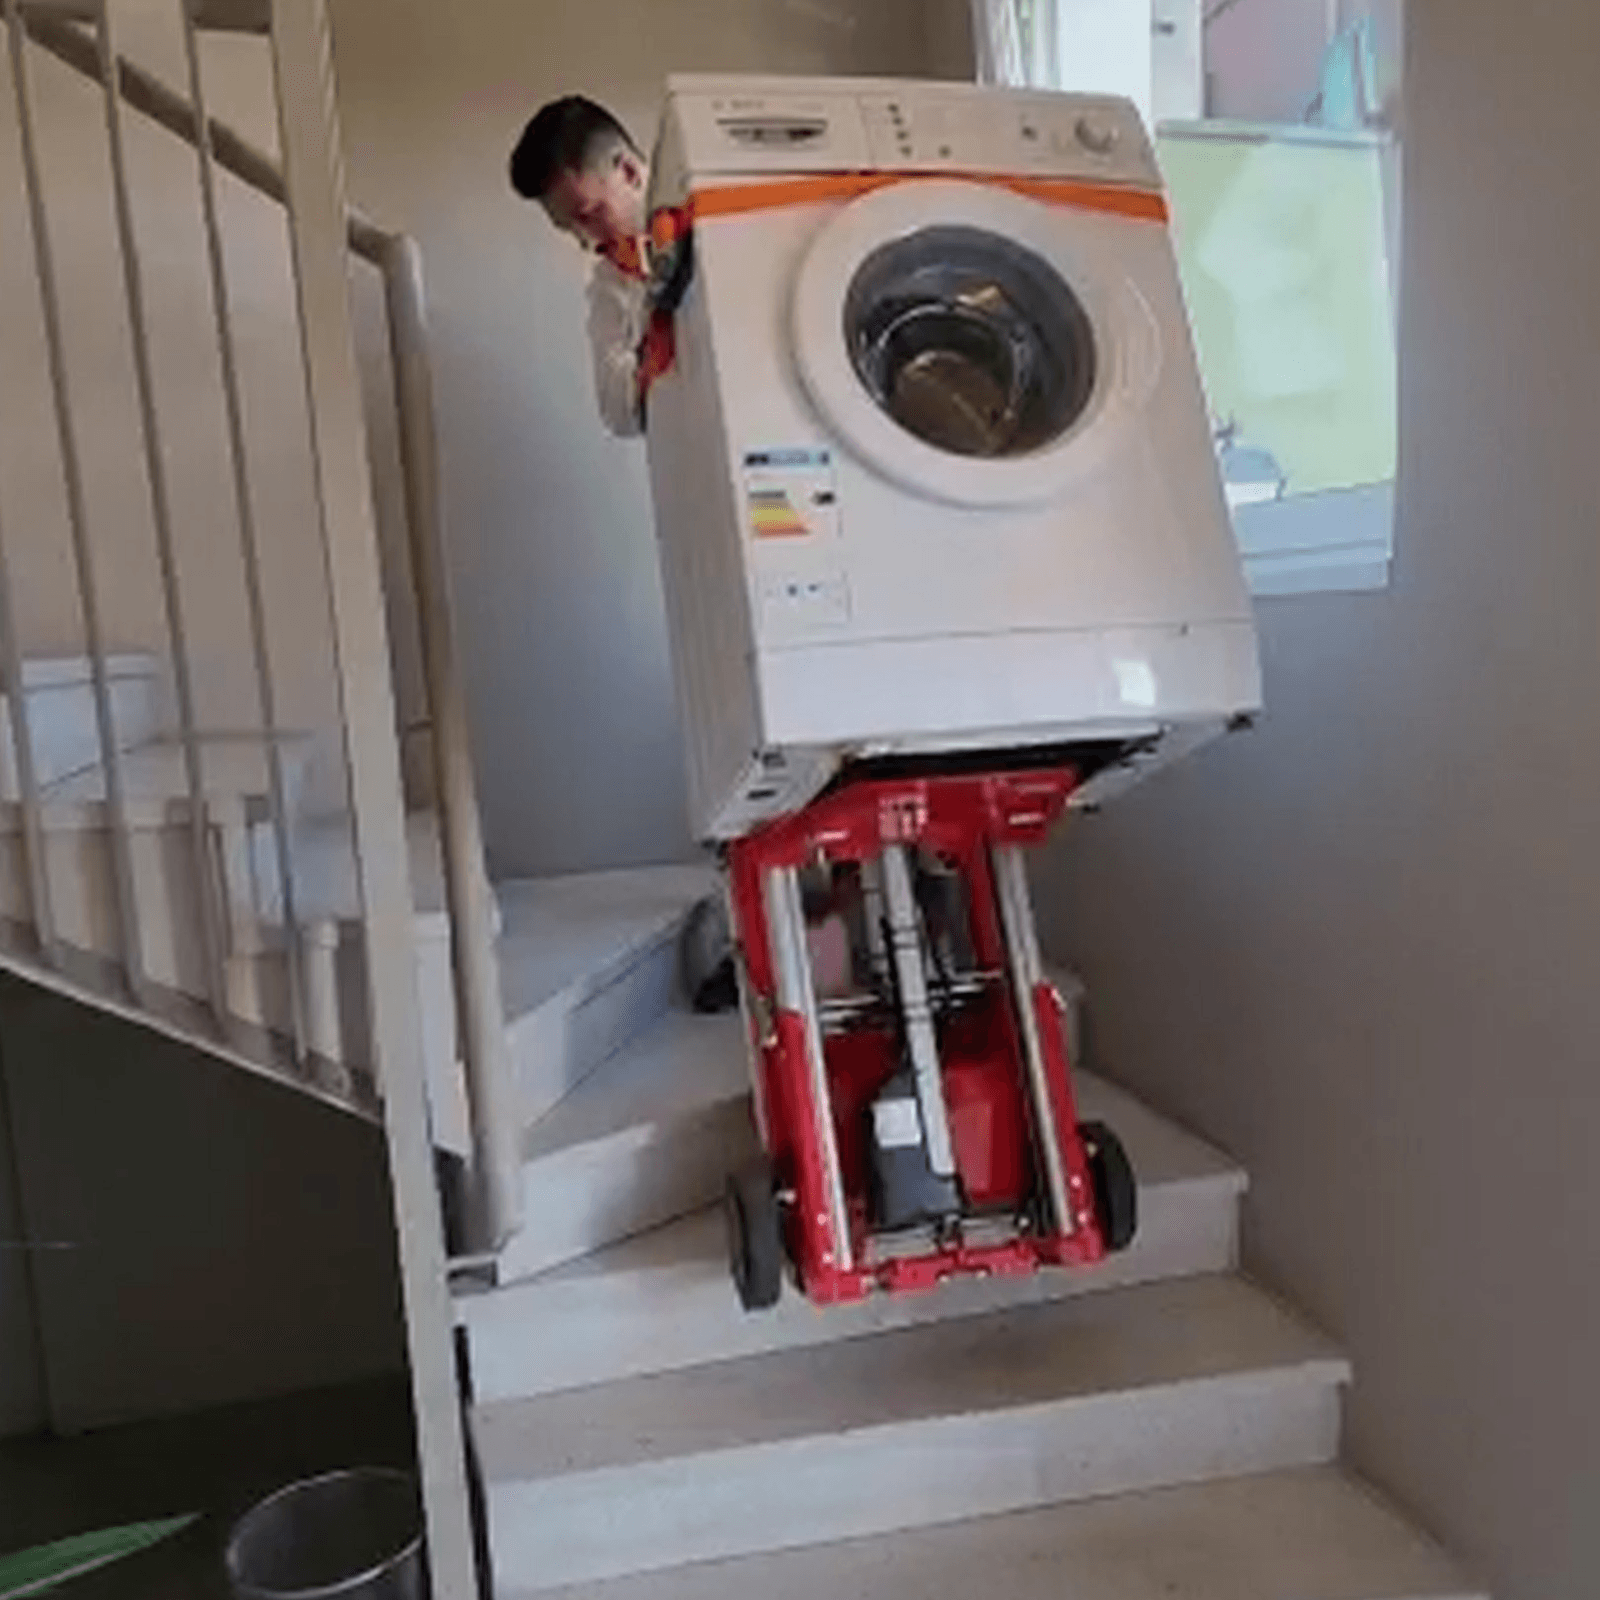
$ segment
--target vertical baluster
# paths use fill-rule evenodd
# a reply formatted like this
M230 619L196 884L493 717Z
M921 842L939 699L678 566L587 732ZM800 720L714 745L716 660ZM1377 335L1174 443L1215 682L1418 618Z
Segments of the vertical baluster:
M219 1030L226 1026L227 1004L223 948L207 833L208 818L182 589L156 393L140 251L133 211L110 5L102 3L95 30L103 96L118 243L121 262L149 501L154 530L179 725L179 736L187 793L191 859L197 892L205 993Z
M288 786L284 768L257 527L251 490L240 377L215 171L215 159L197 31L190 0L179 0L182 18L206 240L211 293L228 434L235 512L240 539L259 712L267 760L270 823L274 844L284 930L284 948L296 1060L304 1067L308 1049L308 1018L299 948L300 937L292 859Z
M7 703L22 826L22 842L29 920L38 954L51 967L57 964L55 917L50 885L39 789L25 689L23 657L16 624L9 556L3 518L0 518L0 673L8 690Z
M356 844L373 1057L381 1086L405 1304L413 1399L433 1593L440 1600L467 1600L477 1589L440 1201L436 1185L415 964L415 929L377 533L350 299L347 213L328 20L324 0L273 0L271 29L280 137L284 153L303 360L315 458L319 526L327 568Z
M126 791L111 696L92 540L89 526L65 345L58 283L33 112L33 101L24 25L19 0L0 0L7 32L22 161L69 524L74 571L89 661L93 704L103 772L122 974L131 998L143 1007L149 997L144 944L134 885Z
M383 261L406 518L431 726L430 741L445 887L451 927L451 965L472 1132L476 1249L499 1248L522 1224L522 1179L517 1090L506 1039L495 940L493 895L486 874L461 671L449 601L449 583L441 533L436 441L421 256L415 241L398 235L391 240Z

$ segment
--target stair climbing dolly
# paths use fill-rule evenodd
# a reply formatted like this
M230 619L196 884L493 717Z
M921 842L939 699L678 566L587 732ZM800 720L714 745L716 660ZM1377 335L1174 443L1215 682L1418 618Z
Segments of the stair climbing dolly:
M1019 1274L1091 1264L1131 1242L1137 1222L1133 1172L1114 1132L1075 1117L1063 1001L1042 970L1022 851L1045 838L1078 782L1073 768L899 776L867 768L794 814L766 823L726 847L725 860L763 1159L728 1178L726 1202L731 1271L746 1310L769 1309L780 1297L786 1262L803 1294L819 1305L928 1289L958 1274Z

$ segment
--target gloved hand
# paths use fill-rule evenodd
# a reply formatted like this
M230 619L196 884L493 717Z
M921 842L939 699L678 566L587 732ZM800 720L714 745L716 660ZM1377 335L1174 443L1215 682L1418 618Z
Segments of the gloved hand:
M657 379L672 368L676 354L673 318L692 281L694 261L692 219L687 209L661 208L650 218L650 267L646 289L648 321L638 349L637 368L638 403L642 422L651 388Z
M688 290L694 271L694 240L691 217L685 209L663 208L653 215L650 222L651 256L650 284L647 292L650 305L670 316L676 312Z
M649 393L657 379L671 369L676 355L675 331L671 315L658 309L651 309L645 330L638 347L636 377L640 414L643 419Z

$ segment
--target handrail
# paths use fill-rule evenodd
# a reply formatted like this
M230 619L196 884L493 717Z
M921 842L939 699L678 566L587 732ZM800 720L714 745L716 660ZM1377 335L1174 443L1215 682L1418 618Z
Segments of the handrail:
M474 1249L498 1249L520 1228L522 1208L518 1110L507 1044L494 939L492 896L486 875L472 759L441 531L432 386L425 318L425 297L420 249L410 237L396 235L388 241L383 263L399 426L399 441L410 552L417 592L421 655L432 719L430 743L451 931L453 980L466 1069L475 1172Z
M194 106L148 71L119 54L115 62L118 92L128 105L193 146L196 142ZM287 189L282 168L271 156L252 145L242 134L215 118L206 119L213 155L218 165L261 194L281 204L287 204ZM25 30L37 44L80 73L98 82L102 76L95 38L73 22L42 16L19 4ZM348 242L352 251L373 264L381 264L391 235L353 207L347 209Z

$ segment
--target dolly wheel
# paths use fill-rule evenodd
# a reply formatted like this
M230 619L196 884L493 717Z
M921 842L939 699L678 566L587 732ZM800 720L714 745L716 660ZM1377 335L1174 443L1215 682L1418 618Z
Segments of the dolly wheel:
M778 1204L770 1171L763 1161L728 1177L724 1201L730 1269L742 1306L747 1311L767 1310L777 1305L782 1292L783 1248Z
M1089 1168L1098 1221L1106 1248L1111 1252L1120 1252L1130 1245L1137 1231L1138 1215L1138 1191L1134 1172L1124 1147L1115 1133L1103 1123L1090 1121L1079 1124L1079 1131Z

